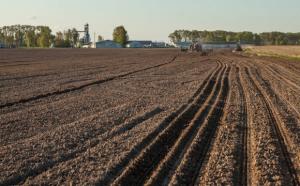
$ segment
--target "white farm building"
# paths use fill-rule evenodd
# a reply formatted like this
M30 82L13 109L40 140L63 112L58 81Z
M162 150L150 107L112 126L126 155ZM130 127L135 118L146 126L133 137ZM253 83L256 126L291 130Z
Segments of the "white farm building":
M111 40L106 40L97 42L96 41L95 48L122 48L122 46L118 43L115 42Z

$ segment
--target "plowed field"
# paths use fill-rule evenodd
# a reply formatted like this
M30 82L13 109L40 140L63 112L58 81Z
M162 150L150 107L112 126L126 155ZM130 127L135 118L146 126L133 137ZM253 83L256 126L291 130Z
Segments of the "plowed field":
M229 51L217 51L207 57L194 53L182 53L174 49L95 50L65 49L53 49L51 50L0 50L0 185L164 185L299 185L300 169L300 62L281 58L251 56L246 54L234 54Z

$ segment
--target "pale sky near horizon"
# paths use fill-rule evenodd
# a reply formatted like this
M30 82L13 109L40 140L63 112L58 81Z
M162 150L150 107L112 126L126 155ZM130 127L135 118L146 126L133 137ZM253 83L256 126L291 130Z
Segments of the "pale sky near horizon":
M0 27L6 25L22 24L41 25L49 25L54 32L74 27L79 30L83 30L83 25L88 22L90 26L92 36L94 32L101 35L106 39L111 39L114 27L120 25L124 25L128 32L131 39L148 39L156 41L168 41L168 35L176 29L216 30L261 32L266 31L300 32L300 0L8 0L0 0L1 11L0 22Z

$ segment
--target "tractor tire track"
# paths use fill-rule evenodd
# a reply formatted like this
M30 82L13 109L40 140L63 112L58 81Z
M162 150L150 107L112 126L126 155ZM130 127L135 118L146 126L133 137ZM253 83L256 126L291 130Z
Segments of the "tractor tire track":
M218 74L221 70L222 68L222 64L218 61L220 60L216 60L217 65L216 69L211 72L206 78L197 90L193 95L188 101L187 104L184 105L165 119L159 126L156 130L149 134L141 143L134 147L132 151L117 165L109 170L105 177L102 179L97 181L97 185L108 185L112 183L117 177L121 175L121 173L125 171L126 167L128 167L132 160L138 157L147 147L152 142L168 127L176 120L177 120L184 115L188 115L188 112L192 111L191 107L195 107L195 102L200 99L199 97L201 92L203 92L203 89L208 86L208 84L213 80L211 79L215 79Z
M265 79L264 78L258 70L257 68L252 68L252 73L258 83L262 88L266 94L269 99L270 102L275 111L277 111L279 118L278 116L278 121L281 121L282 125L286 128L289 131L284 133L290 134L294 133L299 134L300 132L300 116L298 111L291 105L290 105L288 101L280 96L272 87L269 81ZM300 139L296 138L295 140L294 138L294 144L300 144Z
M286 167L288 171L288 174L291 176L292 180L290 180L293 185L300 185L300 183L298 177L297 172L293 164L293 162L290 156L290 154L287 148L286 140L284 139L284 135L278 121L278 118L276 118L271 102L268 98L266 94L259 88L259 83L255 80L250 72L248 67L247 66L245 70L247 77L248 75L249 80L253 86L260 96L266 107L266 111L268 115L268 120L269 118L271 125L272 123L272 128L276 136L278 141L278 145L280 146L281 152L285 161Z
M240 67L233 62L235 61L228 60L232 68L229 78L230 82L230 85L227 103L223 109L224 111L224 117L221 119L220 124L211 143L211 150L209 150L201 169L196 185L247 185L247 166L248 160L247 156L248 148L247 144L248 144L248 126L247 108L244 91L244 88L241 82L240 75Z
M224 73L226 67L222 67L222 73L220 68L206 84L204 89L201 92L201 93L192 105L191 105L182 113L174 120L170 123L168 127L160 133L148 147L144 149L138 157L133 160L129 166L125 168L123 172L112 184L115 185L135 185L144 184L151 174L159 164L166 156L169 151L169 149L173 147L177 140L186 128L188 128L190 121L192 121L196 114L199 109L205 101L212 93L213 87L215 87L215 83L220 75Z
M295 73L294 73L290 70L279 65L274 65L275 66L270 66L271 69L277 73L275 74L280 74L283 78L291 82L299 88L299 81L300 79L299 74ZM275 67L277 66L277 68Z
M163 185L169 182L169 180L179 164L185 153L195 137L198 131L205 119L207 115L212 108L211 107L215 101L217 97L217 93L220 89L220 84L218 84L214 87L213 92L206 100L202 107L198 110L195 116L191 122L188 127L177 140L174 146L168 153L166 156L160 163L150 178L146 183L146 185ZM221 79L221 73L218 79Z
M284 80L284 77L280 77L282 76L274 71L272 71L267 67L265 68L267 73L279 82L285 81L288 86L287 87L291 89L294 92L298 92L300 90L300 86L299 89L295 87L298 85L293 86L289 80ZM296 112L298 116L299 117L300 117L300 113L299 112L291 102L285 97L284 96L281 91L276 93L279 94L286 104L288 104L293 110L293 112ZM294 90L297 89L299 90Z
M249 136L249 132L248 127L249 129L248 123L249 125L248 119L247 102L245 94L245 90L241 82L241 76L240 69L238 66L237 71L237 84L239 89L240 99L241 97L240 106L241 114L243 126L242 135L242 147L240 151L240 164L241 162L239 169L238 184L236 185L243 185L245 186L249 184L248 179L249 174L248 173L249 168L248 165L248 155L250 155L250 151L248 150L250 147Z
M268 66L264 69L267 69L276 79L281 80L285 82L289 85L291 86L289 87L293 87L299 91L300 90L300 86L296 84L292 81L282 75L279 71L274 69L271 67ZM275 73L276 75L276 76L274 75Z
M205 159L206 159L209 151L212 144L213 138L217 130L220 121L223 116L224 110L223 110L226 103L227 98L229 91L229 82L228 77L231 67L228 67L222 79L220 79L218 83L220 87L220 91L217 94L217 98L214 104L211 106L212 108L206 117L205 122L201 126L196 136L184 156L183 159L175 172L171 180L170 185L193 185L197 183L200 173L200 169L201 169Z

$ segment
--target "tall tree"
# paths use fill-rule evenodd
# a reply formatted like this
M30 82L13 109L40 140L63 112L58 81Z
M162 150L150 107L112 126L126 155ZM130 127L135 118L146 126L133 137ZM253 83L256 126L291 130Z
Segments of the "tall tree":
M115 28L113 34L113 40L118 43L122 45L124 48L127 42L128 42L129 38L128 34L125 28L123 27L125 26L119 26Z
M191 32L187 30L184 30L182 33L182 38L183 38L186 43L190 37Z
M25 34L25 42L27 47L35 47L35 34L34 30L28 30Z
M170 40L172 43L176 43L177 41L176 37L174 33L170 33L172 34L168 34L170 35L168 36Z
M65 47L64 38L64 36L62 32L58 32L56 33L55 42L55 47L61 48Z
M79 33L78 32L74 27L71 32L72 32L72 37L73 47L77 47L75 46L78 44L79 38Z
M100 35L98 35L97 41L100 42L98 41L103 41L104 40L102 36Z
M40 32L37 40L38 44L39 47L46 48L50 47L51 43L51 32L52 32L50 28L46 26L43 26L39 28L40 30Z
M201 39L199 32L197 30L193 30L190 35L191 38L189 38L193 41L192 42L200 41Z
M254 34L253 39L255 45L261 45L262 43L261 44L262 40L259 34Z

